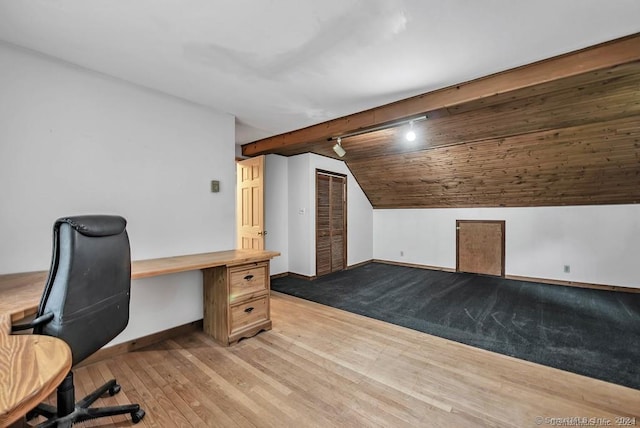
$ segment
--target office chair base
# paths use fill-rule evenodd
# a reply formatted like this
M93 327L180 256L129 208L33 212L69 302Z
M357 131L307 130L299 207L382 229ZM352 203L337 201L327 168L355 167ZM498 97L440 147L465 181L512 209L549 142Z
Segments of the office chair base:
M27 420L39 415L49 418L48 420L36 426L41 428L48 427L70 427L74 423L96 418L126 414L130 414L133 423L136 424L144 418L146 412L137 404L133 404L98 408L90 407L96 400L108 392L111 397L121 391L120 385L116 383L115 379L110 380L99 388L76 403L74 403L75 399L75 394L73 382L73 372L69 373L58 387L57 392L57 408L47 404L41 404L27 414Z

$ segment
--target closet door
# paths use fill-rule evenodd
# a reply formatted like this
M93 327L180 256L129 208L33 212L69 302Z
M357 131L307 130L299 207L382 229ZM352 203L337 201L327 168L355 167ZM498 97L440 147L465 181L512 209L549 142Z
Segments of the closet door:
M346 266L346 176L329 172L316 170L316 276L321 276L336 271L343 270Z

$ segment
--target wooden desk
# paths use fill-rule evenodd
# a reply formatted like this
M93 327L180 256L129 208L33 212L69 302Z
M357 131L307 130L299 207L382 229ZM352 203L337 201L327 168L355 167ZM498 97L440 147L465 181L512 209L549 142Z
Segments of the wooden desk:
M224 266L230 267L269 260L281 254L277 252L254 250L231 250L180 256L143 260L132 261L132 280L188 271L205 269ZM47 271L34 272L0 275L0 329L4 332L10 331L10 323L19 320L36 313L39 302L43 292L48 273Z
M32 274L17 274L0 276L0 428L16 422L53 392L71 369L72 359L71 351L65 342L54 337L29 335L10 335L12 320L19 319L36 312L33 303L37 306L43 290L46 273L39 273ZM24 285L24 289L19 288Z
M49 395L63 379L71 367L71 354L67 345L59 339L44 336L10 335L12 323L35 313L45 286L48 271L0 275L0 386L0 426L11 424ZM271 327L271 319L255 321L241 331L232 331L231 313L234 307L242 308L252 301L266 301L268 319L268 261L281 253L270 251L244 250L224 251L136 261L132 262L132 280L194 270L203 270L205 295L205 330L226 346L239 338ZM234 305L231 280L233 275L241 275L246 271L251 273L243 277L254 279L252 273L259 267L265 276L266 290L260 293L244 293L247 297ZM253 321L257 312L252 309L247 318ZM251 281L250 287L256 288Z
M59 339L47 336L25 335L11 335L0 333L0 427L5 427L17 421L51 394L64 378L71 368L72 360L71 351L65 342Z

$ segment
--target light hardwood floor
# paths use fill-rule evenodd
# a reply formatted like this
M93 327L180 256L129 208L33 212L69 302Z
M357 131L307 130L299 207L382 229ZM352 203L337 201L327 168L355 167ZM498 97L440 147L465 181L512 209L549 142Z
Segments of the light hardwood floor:
M176 427L247 426L302 427L309 426L454 427L487 426L506 427L551 426L538 418L587 417L609 419L613 427L634 417L640 426L640 391L592 379L474 348L411 330L277 293L272 293L272 330L224 349L202 333L194 333L75 370L78 397L114 375L121 384L122 392L114 397L98 400L98 406L138 401L147 412L146 420L136 426ZM130 426L129 418L119 417L112 420L86 421L83 426Z

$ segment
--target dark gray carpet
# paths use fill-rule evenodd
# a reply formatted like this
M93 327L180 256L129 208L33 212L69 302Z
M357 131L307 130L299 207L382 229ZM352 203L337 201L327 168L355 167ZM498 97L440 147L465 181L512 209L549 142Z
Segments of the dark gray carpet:
M357 268L332 274L310 281L289 276L271 280L272 289L284 293L488 350L634 388L640 390L640 294L604 291L525 282L471 274L442 272L376 263L371 263Z

